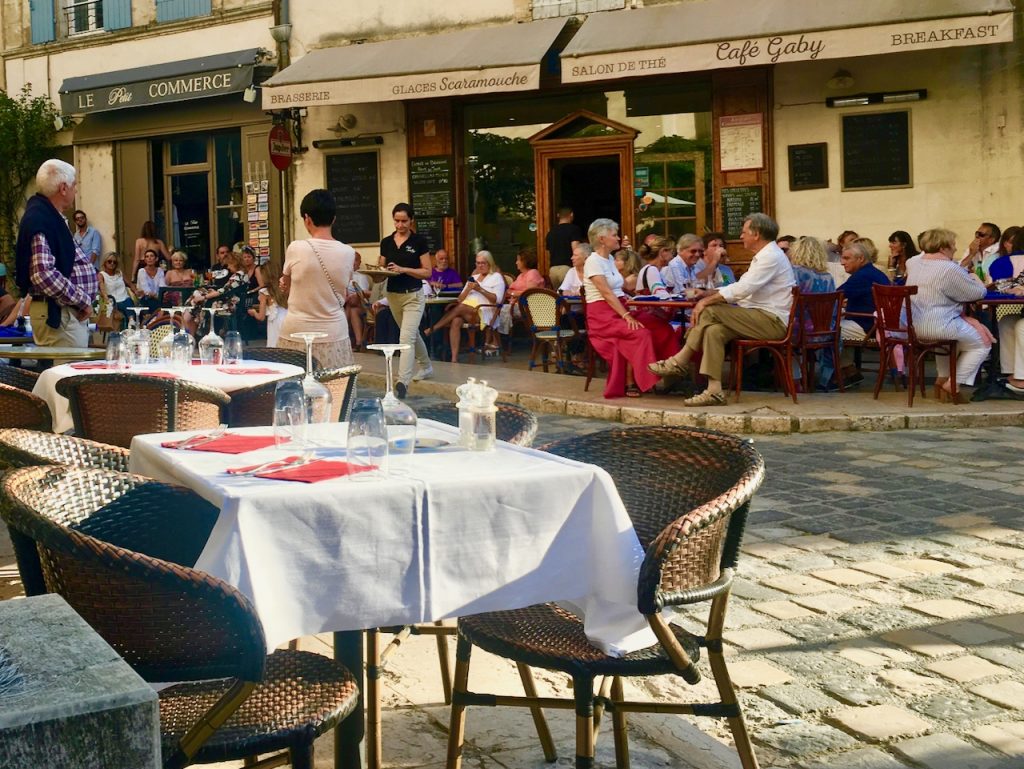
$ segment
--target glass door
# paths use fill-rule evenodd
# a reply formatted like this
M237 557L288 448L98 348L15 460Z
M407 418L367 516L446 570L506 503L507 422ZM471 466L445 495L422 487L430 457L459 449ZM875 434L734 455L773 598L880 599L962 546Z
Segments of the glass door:
M211 251L209 177L208 172L169 175L171 214L171 239L175 248L184 251L188 257L188 262L194 269L208 264Z

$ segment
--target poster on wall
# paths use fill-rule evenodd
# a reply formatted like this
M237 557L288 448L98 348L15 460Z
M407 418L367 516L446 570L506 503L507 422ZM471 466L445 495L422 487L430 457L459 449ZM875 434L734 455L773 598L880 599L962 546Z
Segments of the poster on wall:
M751 114L724 116L719 120L720 167L722 171L760 169L764 167L763 141L763 113L751 113Z

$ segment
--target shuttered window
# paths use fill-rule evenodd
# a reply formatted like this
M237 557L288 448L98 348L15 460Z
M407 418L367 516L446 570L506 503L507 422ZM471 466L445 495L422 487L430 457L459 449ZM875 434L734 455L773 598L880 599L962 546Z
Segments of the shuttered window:
M199 16L211 14L211 0L157 0L156 4L157 22L165 22L179 20Z
M108 30L121 29L131 27L132 23L131 8L131 0L103 0L102 5L103 12L102 16L103 22L103 27Z
M31 42L35 44L49 42L55 40L55 28L54 5L52 0L29 0L31 32Z

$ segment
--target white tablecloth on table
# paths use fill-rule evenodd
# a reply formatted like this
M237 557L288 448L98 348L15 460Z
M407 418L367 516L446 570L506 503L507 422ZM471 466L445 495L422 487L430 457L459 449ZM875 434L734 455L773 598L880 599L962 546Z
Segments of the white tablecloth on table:
M144 373L161 372L172 373L182 378L220 389L228 393L284 378L304 374L304 369L291 364L257 361L242 361L237 368L260 368L275 369L275 374L227 374L216 369L228 366L193 365L185 372L170 368L168 364L156 363L134 366L122 373ZM94 369L76 369L70 363L46 369L40 375L31 392L46 401L52 414L54 432L61 433L74 428L68 400L57 393L56 386L58 381L67 376L86 376L92 374L120 373L114 370Z
M135 437L131 449L131 471L189 487L221 509L220 517L195 567L230 582L253 602L265 630L268 649L301 635L423 622L556 600L571 602L585 612L588 637L612 655L649 646L656 639L637 609L636 582L643 553L629 517L610 476L600 468L500 442L494 452L470 452L452 446L393 462L390 477L367 482L343 478L311 484L232 476L223 470L283 456L284 449L270 448L235 456L160 448L167 434ZM319 455L344 457L345 424L328 425ZM456 440L457 429L422 419L417 435ZM267 428L247 428L236 432L267 435Z

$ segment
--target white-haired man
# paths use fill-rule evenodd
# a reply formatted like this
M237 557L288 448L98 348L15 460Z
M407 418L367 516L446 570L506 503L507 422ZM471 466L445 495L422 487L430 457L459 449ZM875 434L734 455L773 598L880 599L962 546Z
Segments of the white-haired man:
M31 318L35 343L44 346L86 347L88 343L88 319L92 312L92 303L98 291L97 274L88 256L76 245L63 213L73 207L77 190L76 168L63 161L51 158L41 165L36 175L37 193L29 199L20 223L16 249L16 282L23 296L29 295L36 299L31 306Z
M697 352L702 352L700 372L708 378L708 387L704 392L687 399L684 404L690 406L724 405L726 401L721 385L723 363L726 347L734 339L781 339L785 336L792 302L792 289L796 282L790 262L775 242L779 229L775 221L764 213L753 213L744 220L740 237L744 247L755 254L748 270L737 282L705 292L692 310L692 326L688 332L683 349L673 357L650 364L647 369L662 377L680 377L688 374L690 361Z

